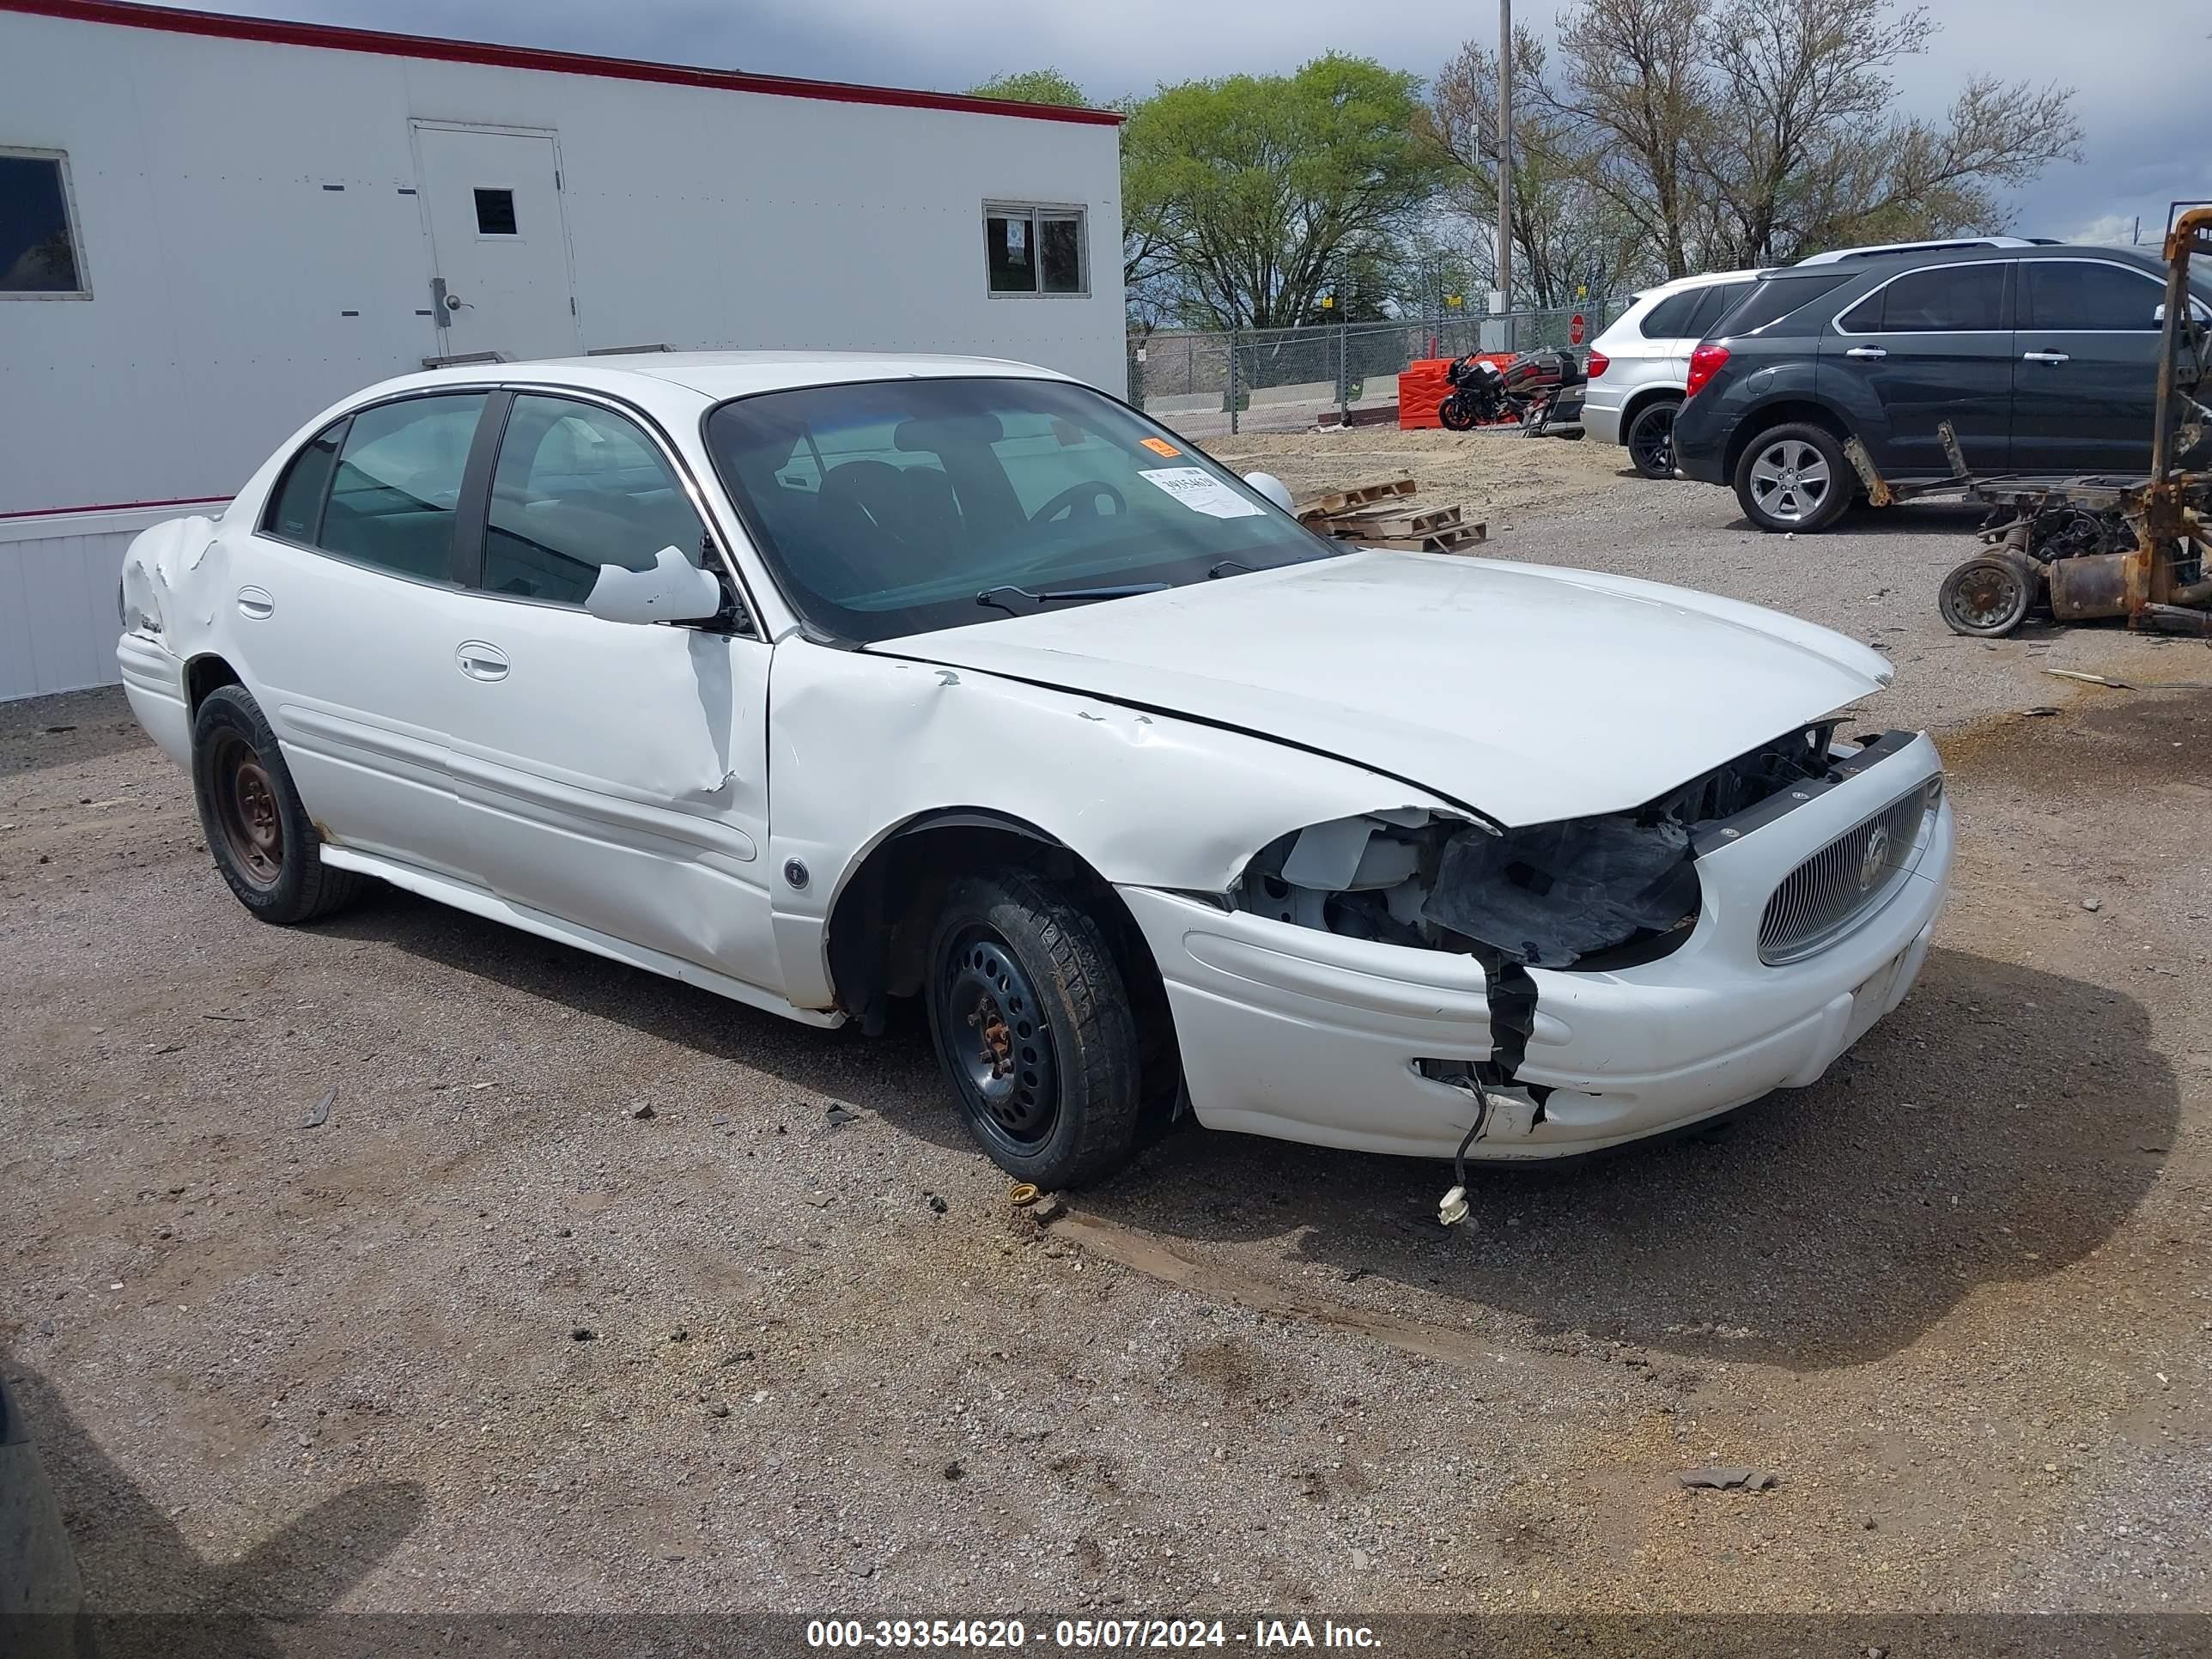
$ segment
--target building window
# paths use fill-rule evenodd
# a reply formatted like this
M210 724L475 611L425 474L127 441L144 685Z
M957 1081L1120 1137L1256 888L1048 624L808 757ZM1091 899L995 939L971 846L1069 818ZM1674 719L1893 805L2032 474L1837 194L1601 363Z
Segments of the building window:
M89 298L78 235L73 218L65 156L62 152L0 148L0 298Z
M994 295L1084 295L1088 293L1085 218L1083 209L986 204L985 224L989 292Z
M519 234L513 189L477 187L472 191L479 234L488 236L514 236Z

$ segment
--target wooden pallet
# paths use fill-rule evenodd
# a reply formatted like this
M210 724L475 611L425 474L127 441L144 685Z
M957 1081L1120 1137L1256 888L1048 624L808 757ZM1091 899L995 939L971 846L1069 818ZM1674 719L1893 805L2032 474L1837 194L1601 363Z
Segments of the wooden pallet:
M1378 549L1438 552L1457 552L1480 544L1486 541L1486 525L1479 522L1457 524L1416 537L1379 537L1361 535L1356 538L1361 546Z
M1409 476L1327 493L1296 504L1296 514L1302 520L1339 514L1349 508L1414 493L1415 483Z

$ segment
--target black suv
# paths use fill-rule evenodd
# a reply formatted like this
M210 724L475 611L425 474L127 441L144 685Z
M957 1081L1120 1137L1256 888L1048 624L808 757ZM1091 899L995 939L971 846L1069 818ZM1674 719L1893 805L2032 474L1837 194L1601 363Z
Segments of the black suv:
M1719 322L1691 356L1686 397L1673 429L1676 464L1686 477L1734 486L1746 516L1766 531L1817 531L1833 522L1862 489L1842 448L1846 436L1860 437L1883 477L1899 481L1948 473L1937 424L1948 419L1971 471L2059 474L2147 472L2165 267L2135 249L2057 246L1877 254L1767 272ZM2212 288L2192 283L2196 302L2212 313Z

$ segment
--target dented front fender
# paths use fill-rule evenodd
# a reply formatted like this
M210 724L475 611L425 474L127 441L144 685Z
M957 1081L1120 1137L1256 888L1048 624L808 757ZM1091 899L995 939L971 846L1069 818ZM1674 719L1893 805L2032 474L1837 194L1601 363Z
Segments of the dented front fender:
M779 956L793 1001L825 1006L831 1001L823 931L839 892L871 850L910 819L951 806L986 809L1033 825L1072 850L1112 884L1224 893L1255 851L1276 837L1317 820L1401 805L1453 815L1452 805L1355 764L1191 720L993 675L787 640L776 646L770 686L771 849ZM787 878L794 860L806 873L803 888Z

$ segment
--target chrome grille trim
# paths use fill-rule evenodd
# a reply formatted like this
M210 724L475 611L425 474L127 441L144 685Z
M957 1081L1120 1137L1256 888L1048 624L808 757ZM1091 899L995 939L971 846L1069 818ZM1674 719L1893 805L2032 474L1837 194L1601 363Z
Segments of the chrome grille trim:
M1760 961L1775 967L1803 960L1832 945L1872 918L1895 895L1921 854L1929 806L1929 781L1925 781L1814 852L1784 879L1767 902L1759 928Z

